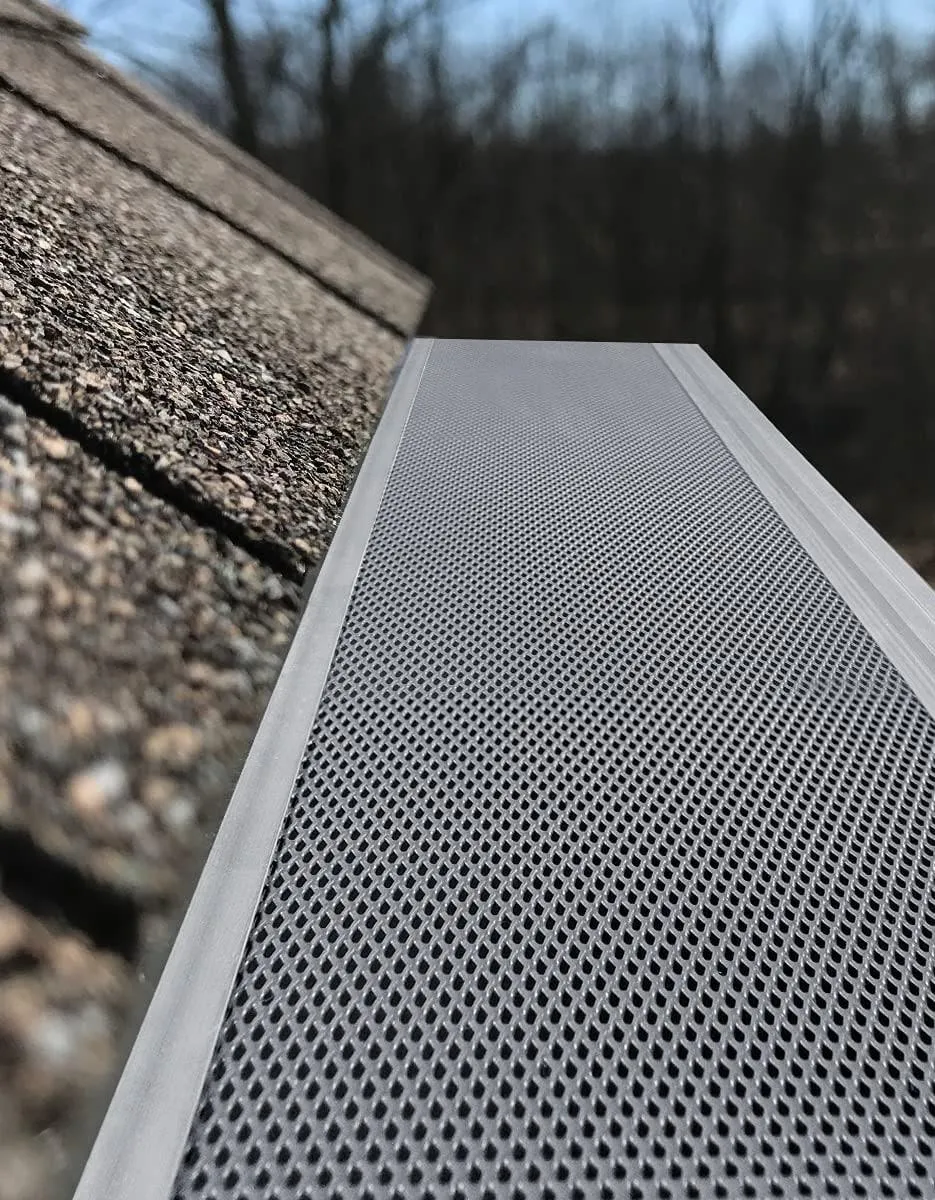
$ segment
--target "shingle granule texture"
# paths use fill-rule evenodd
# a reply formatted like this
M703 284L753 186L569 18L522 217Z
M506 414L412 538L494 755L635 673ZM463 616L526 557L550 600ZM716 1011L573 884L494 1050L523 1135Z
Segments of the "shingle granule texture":
M73 933L51 927L0 896L0 956L6 968L0 981L0 1055L3 1065L0 1093L0 1196L5 1200L51 1200L69 1158L59 1135L64 1117L107 1080L132 996L133 974L116 954L95 948Z
M85 454L80 448L0 398L0 666L0 818L5 829L20 828L45 849L137 899L144 908L171 896L177 882L172 844L152 839L152 825L139 811L129 823L123 802L170 758L178 791L192 799L191 822L197 823L200 807L208 817L232 780L217 778L216 764L244 751L260 698L270 690L295 619L297 589L244 553ZM96 761L111 761L119 743L126 784L112 789L121 803L108 807L104 789L71 787L73 773ZM189 725L191 735L175 732L186 753L145 753L153 729ZM12 765L17 787L8 784Z
M171 481L234 522L296 579L325 549L346 478L356 462L404 343L225 225L11 97L0 92L0 315L0 362L41 391L45 399L130 455L140 456Z
M73 125L110 146L188 196L224 216L336 288L402 333L412 333L426 300L427 282L307 198L292 191L244 157L218 148L218 140L194 134L194 122L187 129L168 114L161 114L140 89L117 88L108 69L95 74L90 68L90 58L66 38L61 45L41 35L30 36L0 29L0 83L11 85Z

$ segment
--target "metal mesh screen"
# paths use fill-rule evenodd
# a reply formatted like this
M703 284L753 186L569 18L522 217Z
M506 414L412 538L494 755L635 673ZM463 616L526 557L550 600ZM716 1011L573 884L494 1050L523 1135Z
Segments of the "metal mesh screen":
M649 348L443 343L434 348L362 567L311 740L177 1178L177 1197L379 1197L384 1198L935 1196L933 789L935 726L912 693Z

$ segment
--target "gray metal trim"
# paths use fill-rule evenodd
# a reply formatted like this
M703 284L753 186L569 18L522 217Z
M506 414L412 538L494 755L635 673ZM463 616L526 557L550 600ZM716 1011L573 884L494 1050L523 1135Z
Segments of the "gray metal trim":
M656 351L731 453L768 500L905 679L927 711L935 718L935 593L864 519L837 493L698 345L653 344Z
M432 339L417 339L411 344L310 597L190 905L78 1185L74 1200L165 1200L170 1195L187 1134L311 728L366 547L432 346Z

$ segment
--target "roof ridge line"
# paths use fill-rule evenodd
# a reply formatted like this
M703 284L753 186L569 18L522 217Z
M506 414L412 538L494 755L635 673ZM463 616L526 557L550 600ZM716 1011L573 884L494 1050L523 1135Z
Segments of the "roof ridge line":
M49 0L15 0L19 5L35 14L33 21L23 18L23 22L33 29L39 28L76 38L88 36L88 29L71 14Z
M187 202L220 221L310 279L354 311L368 318L385 331L405 339L410 336L406 330L388 317L278 246L273 242L252 230L209 203L190 190L168 180L155 169L141 162L103 137L90 131L51 106L37 99L9 78L0 67L0 90L4 90L41 114L56 121L71 132L109 154L126 166L138 171Z
M183 113L182 119L174 113L172 104L167 100L161 105L158 96L150 96L144 84L125 78L121 72L80 43L54 37L57 31L50 31L58 48L79 65L92 69L108 85L142 109L210 154L238 170L248 173L253 180L302 215L326 225L404 283L428 284L426 277L321 203L219 134L204 125L207 136L198 129L204 124L197 118ZM193 125L187 125L186 115Z

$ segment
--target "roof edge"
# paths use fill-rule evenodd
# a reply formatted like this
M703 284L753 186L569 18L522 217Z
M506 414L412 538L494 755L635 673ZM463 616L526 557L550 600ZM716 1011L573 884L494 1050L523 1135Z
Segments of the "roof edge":
M62 50L145 111L159 119L206 151L247 174L258 184L300 212L331 228L333 232L406 283L427 290L432 281L373 239L256 158L247 153L228 138L140 79L119 69L89 46L72 42L61 46ZM39 0L19 0L40 7L52 8Z
M77 39L83 39L89 36L88 28L62 8L45 0L16 0L16 7L21 8L34 15L38 26L45 29L51 29Z

